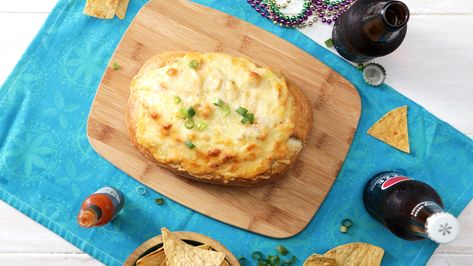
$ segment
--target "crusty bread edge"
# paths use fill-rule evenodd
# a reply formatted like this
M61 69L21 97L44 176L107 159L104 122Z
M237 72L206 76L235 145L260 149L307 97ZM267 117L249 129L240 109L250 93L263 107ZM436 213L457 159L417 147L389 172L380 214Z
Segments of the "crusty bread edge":
M291 136L302 141L302 148L291 157L290 163L281 167L271 173L272 169L251 179L245 178L225 179L212 175L193 175L183 170L179 170L178 166L161 163L157 161L149 150L138 143L136 137L137 116L140 103L130 92L126 114L126 123L128 130L131 143L137 148L142 155L156 164L172 172L177 175L190 179L209 183L236 186L249 186L260 185L277 180L285 176L296 159L305 144L310 132L312 125L312 111L308 99L297 86L288 82L288 88L290 93L294 100L295 109L293 119L295 126ZM136 75L144 73L149 69L159 68L187 54L187 52L179 51L171 51L158 54L152 57L145 62Z

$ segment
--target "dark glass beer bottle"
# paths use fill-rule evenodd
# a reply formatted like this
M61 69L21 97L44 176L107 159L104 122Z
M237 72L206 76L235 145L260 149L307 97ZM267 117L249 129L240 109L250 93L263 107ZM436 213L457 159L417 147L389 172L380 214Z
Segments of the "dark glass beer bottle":
M340 16L333 27L332 37L334 45L339 54L350 61L357 62L365 62L377 57L383 56L392 52L400 46L407 32L407 24L409 17L409 11L406 5L400 1L372 0L358 0L349 8L347 12Z
M121 210L124 204L124 197L122 193L118 190L114 188L110 187L103 187L91 195L86 198L82 204L81 209L78 215L77 220L81 227L88 227L101 226L106 224L112 220Z
M393 233L399 237L408 240L413 240L430 239L438 243L447 243L452 241L457 237L459 230L459 225L457 219L452 215L444 210L444 205L439 195L432 187L425 183L420 181L414 180L396 171L391 171L378 174L369 181L366 186L364 191L363 200L366 208L369 213L388 228Z

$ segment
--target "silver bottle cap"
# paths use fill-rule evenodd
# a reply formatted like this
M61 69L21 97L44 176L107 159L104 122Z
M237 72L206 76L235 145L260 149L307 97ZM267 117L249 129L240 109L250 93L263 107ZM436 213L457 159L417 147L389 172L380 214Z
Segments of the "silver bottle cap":
M386 76L386 72L384 68L379 64L375 63L369 63L364 66L363 71L363 78L369 85L374 86L378 86L384 83Z
M429 238L434 241L441 244L452 242L458 235L459 231L459 224L457 219L452 214L444 212L440 212L434 214L427 218L426 225L425 223L425 228Z

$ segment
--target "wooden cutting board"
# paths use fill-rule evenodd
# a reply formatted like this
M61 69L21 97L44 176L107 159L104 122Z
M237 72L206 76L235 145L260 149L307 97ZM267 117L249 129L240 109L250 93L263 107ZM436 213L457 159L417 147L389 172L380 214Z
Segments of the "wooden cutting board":
M114 54L99 86L88 121L87 133L91 144L98 153L135 179L176 201L194 210L218 220L250 231L276 238L290 237L298 233L309 223L331 187L346 156L358 123L361 107L360 98L355 88L347 80L319 61L290 43L262 29L226 14L201 5L185 1L167 0L158 0L149 3L141 9L125 34ZM201 52L217 51L250 58L258 64L280 69L292 83L300 87L310 100L313 109L314 123L308 142L286 178L264 186L249 188L226 187L195 182L176 176L152 163L144 157L130 144L124 119L131 79L146 60L157 53L171 50L195 50ZM112 70L111 65L116 62L122 67L118 70Z

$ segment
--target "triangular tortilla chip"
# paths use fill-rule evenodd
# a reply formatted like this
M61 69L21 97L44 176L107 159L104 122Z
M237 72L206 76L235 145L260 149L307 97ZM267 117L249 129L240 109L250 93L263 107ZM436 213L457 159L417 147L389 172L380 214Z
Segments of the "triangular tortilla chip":
M386 114L378 121L368 130L368 134L382 141L387 144L392 146L406 153L410 153L408 129L407 106L403 106L392 110Z
M384 252L382 248L376 246L361 242L356 242L338 246L330 250L323 255L325 257L331 257L335 259L338 265L349 266L356 266L360 265L367 266L380 266L383 258Z
M187 244L169 231L165 228L161 229L164 246L164 250L166 254L167 261L169 266L185 266L189 265L198 266L220 266L225 259L225 254L220 252L213 251L207 250L192 246Z
M165 261L166 257L165 253L164 252L164 248L162 247L157 250L150 253L145 256L144 256L138 260L137 259L136 265L139 266L157 266L161 265L161 263Z
M336 262L335 258L330 257L326 257L322 255L317 254L313 254L305 260L303 266L337 266L337 262Z
M85 7L83 11L84 14L95 17L105 19L112 19L115 15L118 5L118 1L120 0L87 0L86 3Z
M129 0L119 0L117 9L116 10L116 16L121 20L123 20L125 17L127 9L129 2Z

